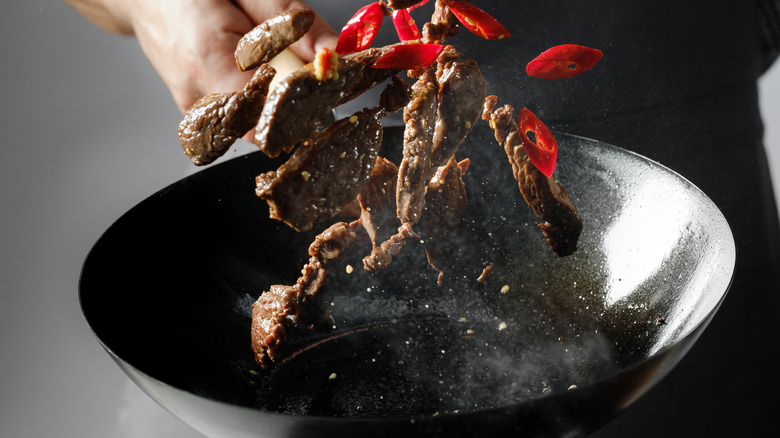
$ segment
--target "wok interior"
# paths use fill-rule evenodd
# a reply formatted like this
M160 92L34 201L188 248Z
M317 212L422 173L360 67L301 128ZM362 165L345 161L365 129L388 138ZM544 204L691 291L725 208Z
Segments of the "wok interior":
M443 285L436 286L436 272L427 264L421 243L411 242L388 270L375 275L364 272L360 261L369 248L357 244L340 260L334 261L320 302L333 318L332 324L314 329L294 326L288 334L288 357L270 372L255 365L249 345L250 306L270 284L293 284L307 258L306 249L318 230L299 234L267 218L267 206L253 195L253 176L278 164L256 154L237 158L172 185L131 210L101 237L85 263L81 286L82 307L87 320L104 346L121 362L160 382L199 396L239 406L311 416L390 417L431 416L469 412L520 404L594 384L621 374L674 346L711 316L728 289L734 266L734 244L728 225L709 199L681 177L639 156L591 140L558 134L560 152L556 174L580 212L585 227L576 254L561 259L547 247L530 209L521 198L504 154L487 129L476 129L461 151L472 160L465 178L471 207L465 229L454 234L456 261L446 267ZM388 129L384 143L398 147L402 132ZM476 279L487 264L493 264L493 273L480 283ZM346 264L356 268L348 275Z

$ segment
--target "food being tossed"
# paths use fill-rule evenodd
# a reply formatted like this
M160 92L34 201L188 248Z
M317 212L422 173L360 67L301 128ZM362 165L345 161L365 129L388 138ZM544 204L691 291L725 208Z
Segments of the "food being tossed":
M460 147L481 118L489 122L499 145L503 146L521 194L542 222L538 225L552 250L561 257L574 253L583 224L564 187L553 176L558 146L550 131L525 107L516 121L510 104L497 108L498 96L486 96L486 83L476 63L465 58L449 41L462 27L484 39L508 39L511 33L487 12L465 1L435 0L432 18L419 29L410 14L429 0L375 1L360 9L343 28L335 52L323 48L312 62L283 78L269 91L269 84L275 73L267 63L310 29L315 14L305 9L294 9L267 20L243 37L236 50L237 65L240 70L258 69L243 91L204 97L189 110L179 128L181 146L196 166L211 163L224 153L232 143L254 129L253 141L268 158L291 154L278 169L256 177L256 195L268 202L270 215L300 232L337 216L354 218L350 222L338 221L317 236L309 249L310 258L294 285L273 285L253 304L251 342L257 364L270 368L283 356L287 325L317 326L326 323L328 316L311 304L326 280L329 264L358 240L368 244L363 262L366 271L385 270L411 239L423 240L429 265L438 272L438 285L446 279L443 260L453 255L451 237L459 232L468 208L464 178L470 159L456 157ZM570 77L592 68L601 56L598 50L566 44L543 53L527 67L527 73L548 79ZM401 159L396 163L379 154L383 141L382 117L402 110L405 129L401 145ZM332 110L381 84L387 84L377 104L340 120L330 121ZM401 42L382 47L370 47L386 16L393 24Z

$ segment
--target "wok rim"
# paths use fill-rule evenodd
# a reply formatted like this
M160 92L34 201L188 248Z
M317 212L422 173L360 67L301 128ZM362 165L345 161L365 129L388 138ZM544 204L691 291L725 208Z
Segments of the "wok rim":
M521 407L547 403L555 399L572 394L582 394L632 373L648 363L659 360L681 346L687 350L676 357L674 361L634 398L638 399L667 375L681 361L716 314L730 291L736 271L738 254L733 232L721 209L697 186L681 174L657 161L625 148L583 136L552 130L556 137L593 143L617 153L648 164L678 179L707 200L718 213L728 232L723 245L728 248L731 261L730 267L724 266L724 271L728 271L728 283L715 304L696 324L692 326L675 342L657 350L651 355L638 362L610 373L598 379L564 392L555 392L514 403L500 406L474 409L462 412L447 412L435 415L380 417L344 417L288 413L251 407L225 401L206 394L197 394L179 385L169 383L156 377L120 356L97 331L90 316L85 308L85 278L90 274L87 270L91 259L100 245L114 229L130 215L154 198L161 196L183 182L194 177L203 178L236 160L246 159L250 155L262 154L258 151L234 157L173 182L140 201L122 214L99 236L88 252L81 267L78 285L79 306L84 320L100 345L121 368L127 367L137 375L157 385L172 389L186 395L250 414L260 413L270 417L289 418L304 421L369 425L373 424L380 425L391 423L403 424L415 421L435 423L452 419L490 414L510 413ZM134 376L127 376L137 385ZM166 410L171 410L155 399Z

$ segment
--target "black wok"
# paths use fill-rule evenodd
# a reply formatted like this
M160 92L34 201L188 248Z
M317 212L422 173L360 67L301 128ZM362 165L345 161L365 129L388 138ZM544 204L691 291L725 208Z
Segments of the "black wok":
M520 196L503 152L486 129L479 127L460 151L473 160L465 178L471 206L465 230L452 234L457 246L440 287L418 241L409 244L389 270L372 276L359 268L347 275L346 264L358 267L368 248L359 244L334 265L321 299L334 321L331 327L312 329L298 326L290 330L286 359L270 372L256 366L249 344L250 306L270 284L293 284L307 258L306 249L319 229L299 234L268 217L267 206L253 194L254 176L279 164L257 154L236 158L185 179L153 195L124 215L99 239L84 263L79 290L85 319L111 357L154 400L199 431L213 437L582 436L603 425L638 398L677 364L708 324L727 292L735 266L735 248L731 232L723 216L702 192L672 171L633 153L589 139L559 134L560 154L556 174L579 209L585 228L576 254L560 259L545 245L535 217ZM384 138L389 155L397 148L401 131L388 129ZM484 282L475 281L487 263L495 266Z

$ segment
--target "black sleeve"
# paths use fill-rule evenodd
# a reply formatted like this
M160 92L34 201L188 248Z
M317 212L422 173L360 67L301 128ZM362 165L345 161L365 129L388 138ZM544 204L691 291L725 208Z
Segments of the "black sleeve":
M780 0L755 0L757 9L759 24L759 31L761 35L762 45L765 55L764 72L770 67L780 54Z

